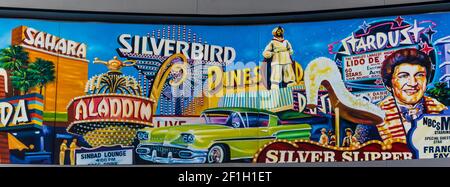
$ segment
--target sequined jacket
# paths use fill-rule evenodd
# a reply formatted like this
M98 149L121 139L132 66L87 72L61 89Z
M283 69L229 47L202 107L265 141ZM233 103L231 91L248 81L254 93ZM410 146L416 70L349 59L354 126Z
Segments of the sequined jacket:
M385 112L386 116L383 123L377 125L378 131L384 143L385 142L392 141L396 139L406 143L406 132L401 119L402 117L404 121L403 116L399 112L394 99L392 96L389 96L379 103L379 107ZM424 96L424 109L423 113L428 114L438 114L447 109L447 107L435 99L430 97Z

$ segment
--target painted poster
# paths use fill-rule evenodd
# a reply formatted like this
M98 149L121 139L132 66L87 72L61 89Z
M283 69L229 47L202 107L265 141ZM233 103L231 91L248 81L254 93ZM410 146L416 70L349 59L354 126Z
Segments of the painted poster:
M68 22L4 18L0 27L0 163L76 165L159 164L246 162L279 163L396 160L450 157L449 129L450 81L450 12L314 22L297 22L280 24L225 26L99 23L95 22Z
M414 131L410 135L409 143L413 152L417 158L448 158L450 154L450 131L449 127L450 123L450 115L424 115L416 121L413 127Z

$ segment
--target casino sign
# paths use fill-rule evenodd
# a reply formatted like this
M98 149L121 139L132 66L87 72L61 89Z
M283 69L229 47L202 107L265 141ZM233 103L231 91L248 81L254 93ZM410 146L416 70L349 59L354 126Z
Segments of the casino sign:
M364 21L362 25L347 37L341 40L335 42L329 45L329 50L330 54L335 54L335 61L340 69L346 86L353 91L368 91L366 90L378 91L384 89L381 79L381 65L385 58L397 50L404 48L415 48L429 55L434 67L436 63L436 53L433 46L433 34L437 32L433 29L438 25L431 21L414 20L411 24L398 15L397 19L376 21L368 23ZM335 45L339 45L338 50L334 50ZM431 72L433 78L434 71Z
M82 135L91 146L110 145L118 144L125 145L131 145L132 141L137 129L147 126L152 126L151 122L152 108L153 103L147 98L129 95L111 94L99 94L95 95L91 95L75 98L69 105L68 111L70 124L68 132L79 135Z
M26 128L35 128L40 129L42 128L43 118L42 114L43 106L43 99L42 95L38 94L26 94L28 95L18 96L12 97L0 100L0 131L4 131L19 130Z
M132 66L134 62L120 61L116 57L107 62L96 59L93 63L99 63L107 65L109 70L108 72L91 78L86 85L86 95L74 98L68 105L67 110L70 124L67 130L70 133L82 136L91 147L119 145L130 146L138 129L148 126L153 126L152 119L154 101L148 98L142 96L142 91L136 80L132 77L123 75L120 70L124 66Z

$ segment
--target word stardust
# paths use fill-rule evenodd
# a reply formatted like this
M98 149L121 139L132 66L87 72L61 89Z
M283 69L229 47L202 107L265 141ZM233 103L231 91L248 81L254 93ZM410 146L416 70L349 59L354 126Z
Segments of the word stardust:
M352 35L340 41L344 49L345 50L338 52L345 55L347 55L362 53L368 51L382 50L388 48L393 48L397 47L401 45L412 45L419 42L419 32L422 28L417 26L417 22L415 22L414 26L410 26L399 30L390 31L386 33L384 32L379 32L365 36L357 37L352 32Z

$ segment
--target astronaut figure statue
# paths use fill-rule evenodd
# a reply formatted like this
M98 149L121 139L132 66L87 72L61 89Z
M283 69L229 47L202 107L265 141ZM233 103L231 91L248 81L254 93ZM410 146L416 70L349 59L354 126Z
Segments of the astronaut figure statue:
M288 40L284 40L284 29L279 26L273 29L272 33L274 37L270 42L265 48L263 54L264 58L271 60L271 73L270 78L271 84L270 89L279 89L280 83L284 82L288 86L292 86L295 81L295 75L293 65L293 61L290 56L294 53L291 45Z

